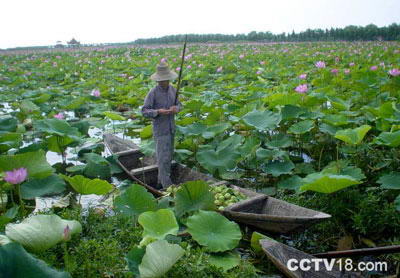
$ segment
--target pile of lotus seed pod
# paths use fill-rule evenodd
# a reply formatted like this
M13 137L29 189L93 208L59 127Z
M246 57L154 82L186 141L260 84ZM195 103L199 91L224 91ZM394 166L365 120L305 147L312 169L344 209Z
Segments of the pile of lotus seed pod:
M219 185L221 186L214 186L210 187L212 192L215 194L215 201L214 201L219 211L220 210L224 210L226 206L227 207L233 204L242 200L246 199L246 196L237 190L231 188L224 185Z

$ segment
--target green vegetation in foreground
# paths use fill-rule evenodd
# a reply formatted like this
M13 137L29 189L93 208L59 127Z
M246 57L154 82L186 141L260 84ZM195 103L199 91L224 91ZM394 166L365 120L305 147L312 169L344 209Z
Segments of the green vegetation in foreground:
M127 268L125 256L134 246L139 244L142 238L143 228L139 225L134 225L132 218L121 215L110 216L106 217L98 211L91 209L88 212L87 216L81 216L81 209L65 209L59 214L62 218L78 220L82 225L82 236L74 237L68 244L68 251L70 255L69 261L70 273L72 277L132 277ZM179 244L183 247L189 250L170 270L167 274L161 277L196 277L194 278L208 277L212 278L217 277L237 278L258 277L255 267L247 260L241 260L239 266L225 272L221 269L219 269L209 263L209 255L206 254L203 249L192 240L184 240ZM38 257L57 269L65 269L63 258L63 249L61 245L58 245L42 253L37 254Z

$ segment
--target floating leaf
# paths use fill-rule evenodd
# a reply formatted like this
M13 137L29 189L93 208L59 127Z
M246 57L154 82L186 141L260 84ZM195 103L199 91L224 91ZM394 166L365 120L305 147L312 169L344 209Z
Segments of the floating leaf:
M218 151L214 150L211 146L207 145L201 148L196 154L196 157L198 161L204 168L208 170L212 173L214 173L218 170L221 172L226 172L226 171L235 167L237 162L240 157L240 153L236 152L233 147L226 148L222 151Z
M17 129L18 121L16 118L9 116L1 116L0 119L0 132L5 132L3 131L10 132L15 132Z
M388 189L400 189L400 173L398 172L390 172L392 173L381 176L378 180L377 183L381 184L381 188Z
M0 269L1 277L26 278L67 278L72 277L66 272L61 272L54 269L48 266L44 261L37 259L33 256L25 251L22 246L17 243L9 243L0 247Z
M115 198L114 202L115 210L121 212L130 216L137 216L142 213L148 211L155 211L157 208L157 204L156 200L152 194L147 191L144 187L136 184L133 184L120 195Z
M138 220L139 224L143 227L143 238L141 244L141 246L149 243L153 241L158 240L164 239L167 234L176 235L179 229L174 213L171 209L160 209L156 211L146 211L139 215Z
M150 244L146 248L146 252L139 267L140 277L143 278L152 278L159 277L165 274L183 255L184 251L179 245L175 244L170 244L165 240L159 240Z
M260 130L267 130L276 128L278 124L279 124L281 120L281 116L280 114L274 113L268 110L262 111L254 110L250 112L243 116L243 121L248 125Z
M206 247L206 249L212 252L221 252L233 249L237 246L242 236L239 226L235 223L230 221L220 214L213 211L203 211L201 210L193 216L189 217L186 224L188 228L187 230L198 243Z
M25 219L21 223L15 224L7 224L5 231L6 236L10 238L10 239L19 243L30 250L39 251L44 251L54 246L58 243L63 240L63 235L65 227L68 225L71 231L71 235L82 232L82 226L78 221L72 220L64 220L56 215L35 215Z
M240 257L237 253L227 252L228 253L216 254L211 254L209 260L210 264L211 264L219 268L222 268L224 272L235 267L239 265L240 261Z
M337 175L317 173L313 173L308 175L307 177L303 179L303 184L300 189L303 191L309 190L324 193L332 193L355 184L360 184L361 182L350 176L342 175Z
M372 128L368 125L364 125L354 129L350 129L340 130L336 132L335 137L336 138L341 140L347 143L352 145L356 145L360 144L363 139L368 131Z
M73 188L76 191L80 194L86 195L93 194L99 195L103 195L109 192L114 188L111 184L104 180L98 179L90 179L83 177L85 176L78 175L71 177L60 174Z
M302 184L302 178L296 175L292 176L291 177L284 180L279 181L277 185L280 188L285 189L289 189L298 191L300 187Z
M189 181L181 185L175 196L175 210L178 217L179 217L185 213L200 210L215 210L214 197L213 193L210 192L210 186L204 181Z
M77 128L70 126L67 121L53 118L55 119L47 119L35 121L33 125L36 130L48 133L49 134L61 136L65 136L71 138L75 140L80 140L81 136Z
M20 133L3 133L5 134L0 134L0 152L5 152L13 148L18 148L22 143L22 134Z

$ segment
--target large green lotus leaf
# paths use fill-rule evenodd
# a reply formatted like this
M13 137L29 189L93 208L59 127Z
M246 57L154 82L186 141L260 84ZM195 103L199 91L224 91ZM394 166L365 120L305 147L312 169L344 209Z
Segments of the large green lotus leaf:
M60 174L73 188L74 190L80 194L86 195L93 194L99 195L103 195L109 192L114 188L111 184L104 180L98 179L89 179L85 177L80 175L76 175L72 177L67 176Z
M222 151L216 151L210 146L206 145L199 150L196 154L196 157L199 163L206 169L212 173L214 173L218 170L220 172L224 172L235 167L237 162L241 156L233 147L226 148Z
M271 150L262 148L258 148L256 151L256 156L258 160L273 160L285 158L288 158L289 156L287 152L282 150L276 149Z
M393 132L382 132L376 139L375 137L374 143L384 145L391 147L396 147L400 146L400 130Z
M400 189L400 172L392 172L389 174L383 175L378 179L377 183L381 184L381 188L388 189Z
M54 118L52 119L47 119L35 121L33 125L36 130L39 131L54 135L63 136L65 136L71 138L75 140L79 140L81 136L81 135L77 128L70 126L67 121L59 119Z
M247 137L245 140L244 144L243 144L237 148L237 151L239 151L242 157L243 158L251 155L255 153L258 147L260 146L261 142L259 138L255 137Z
M211 264L219 268L222 268L224 272L237 266L240 264L240 258L239 254L231 252L225 252L227 253L215 254L211 254L209 260L210 264Z
M340 126L348 124L349 122L346 116L339 114L328 114L330 115L326 115L323 119L323 121L331 125L336 126Z
M38 106L31 101L26 99L23 99L20 104L20 108L21 112L25 113L26 114L30 114L36 111L38 111L41 109Z
M156 200L152 194L147 191L144 187L136 184L133 184L120 195L115 198L114 202L115 210L130 216L137 216L144 212L149 211L155 211L157 208L157 204Z
M237 134L233 134L226 139L220 142L212 142L216 148L217 152L226 151L224 150L231 151L232 149L236 150L241 144L244 138L244 137Z
M143 139L151 138L153 134L152 127L152 125L148 125L143 128L142 129L140 132L140 138Z
M0 132L5 132L3 131L10 132L15 132L17 129L18 121L16 118L9 116L1 116L0 119Z
M28 152L20 154L12 155L0 155L0 172L9 171L23 167L27 169L29 178L44 178L52 174L55 171L47 161L44 150L40 150L35 152Z
M281 93L277 93L269 95L265 98L269 105L269 107L274 107L280 105L280 106L287 105L296 105L302 102L302 97L304 97L304 96L297 93L293 94Z
M42 179L32 179L22 184L21 185L21 195L23 199L34 199L42 196L58 194L64 191L66 186L65 182L62 178L54 174Z
M286 105L281 109L282 119L283 120L289 120L298 118L304 111L304 109L300 107L292 105Z
M231 126L229 123L220 123L215 125L207 127L205 131L202 132L202 137L204 137L206 139L212 138L217 135L221 133L227 129Z
M58 243L63 240L64 230L68 224L71 234L81 233L82 227L78 221L72 220L64 220L56 215L34 215L24 219L21 223L15 224L6 224L5 233L10 239L19 243L28 249L31 250L40 252L48 249L54 246Z
M141 142L139 146L140 147L140 151L147 156L152 156L155 152L155 143L153 139L148 139L150 140L141 140Z
M126 119L126 118L118 114L111 112L103 112L103 114L107 117L112 120L125 121Z
M281 115L277 113L272 112L268 110L262 111L254 110L250 112L243 116L243 121L248 125L260 130L268 130L276 128L279 123L280 123L281 119Z
M365 176L360 168L353 166L349 165L349 161L345 160L336 160L338 161L334 161L330 162L326 167L325 165L324 169L320 172L324 174L345 175L350 176L357 180L361 180L365 178Z
M72 277L66 272L61 272L54 269L48 266L44 261L37 259L33 256L25 251L21 245L17 243L10 243L0 247L0 277L25 278L67 278Z
M190 136L191 135L200 135L204 132L206 131L207 127L203 124L197 122L190 125L184 126L183 127L179 126L178 127L179 130L182 134Z
M303 134L310 131L313 127L314 125L314 121L312 120L306 120L302 121L292 125L288 130L289 133L298 134Z
M324 133L334 136L339 129L339 128L325 123L321 123L319 126L319 130L323 133Z
M61 154L64 149L69 145L75 142L75 140L67 136L63 136L56 135L49 137L47 140L47 144L48 150Z
M171 244L164 240L159 240L152 243L147 246L145 255L143 256L141 264L139 266L140 278L153 278L160 277L166 273L183 255L185 251L179 245L175 244Z
M346 129L337 131L335 135L335 138L339 139L347 143L352 145L356 145L360 144L363 139L368 131L372 128L368 125L364 125L354 129Z
M277 177L283 174L287 174L291 173L291 170L293 170L295 166L292 161L288 160L284 161L273 161L266 164L262 167L262 170L266 173L273 175L275 177Z
M141 246L146 245L152 241L164 239L167 234L177 235L179 227L174 214L171 209L160 209L156 211L146 211L139 215L138 220L139 224L143 227L143 238L141 242Z
M303 179L303 184L300 188L301 191L305 191L309 190L324 193L332 193L355 184L359 184L362 182L350 176L342 175L337 175L317 173L313 173L308 175L307 177Z
M125 258L127 262L129 270L135 275L140 275L139 270L139 265L141 264L143 257L145 253L145 249L144 248L134 247L126 256Z
M265 145L271 148L286 148L292 146L293 142L291 138L285 134L281 133L280 133L272 136L270 141L266 142Z
M0 134L0 152L5 152L13 148L18 148L22 143L22 134L20 133L3 133L5 134Z
M175 210L178 217L188 212L200 210L215 210L214 197L213 193L210 192L210 186L204 181L198 180L200 181L190 181L180 185L180 187L175 196Z
M206 247L206 249L212 252L223 252L235 248L238 244L242 236L239 226L218 213L213 211L205 211L201 210L194 215L189 217L186 224L188 228L187 230L198 243Z
M111 175L111 170L110 163L103 157L102 156L95 153L85 153L84 157L87 163L85 168L84 171L84 175L88 177L93 178L107 179L112 176Z

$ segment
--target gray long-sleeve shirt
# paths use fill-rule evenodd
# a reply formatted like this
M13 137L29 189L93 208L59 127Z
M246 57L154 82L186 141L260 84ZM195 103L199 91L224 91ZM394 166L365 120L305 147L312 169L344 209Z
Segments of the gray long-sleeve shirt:
M153 122L153 132L154 136L160 136L175 132L175 114L164 115L158 114L158 109L168 109L174 105L176 90L173 86L169 85L168 88L164 89L159 85L157 86L151 89L147 95L145 99L144 104L141 110L143 116L148 118L152 118ZM178 111L181 111L182 105L178 99L177 103Z

